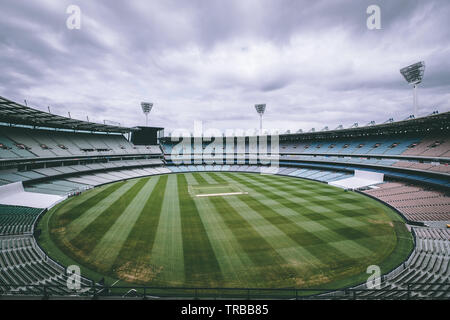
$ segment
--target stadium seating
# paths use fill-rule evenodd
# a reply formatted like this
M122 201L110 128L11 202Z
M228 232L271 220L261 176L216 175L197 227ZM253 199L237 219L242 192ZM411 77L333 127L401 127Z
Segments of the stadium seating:
M0 236L6 235L25 234L31 234L33 225L36 220L38 216L43 210L38 208L33 208L16 206L4 205L0 205Z
M329 183L351 177L356 168L383 174L390 180L362 192L388 204L399 211L410 222L425 222L425 227L412 227L416 241L416 247L407 261L387 275L383 276L382 290L376 292L363 290L365 286L358 286L358 296L364 298L449 297L449 280L450 232L442 227L450 221L450 198L447 193L450 186L450 142L447 137L434 134L423 136L416 133L411 136L393 134L364 136L360 134L333 139L329 138L311 139L285 139L280 142L280 165L276 174ZM22 181L25 191L64 196L68 196L100 185L133 178L170 173L208 171L261 172L262 165L249 161L252 151L247 140L242 150L225 145L214 152L216 156L226 151L234 159L233 164L213 164L210 158L202 159L202 153L208 149L208 143L187 153L183 158L200 160L175 166L171 154L175 144L163 139L161 145L135 146L120 133L79 132L63 130L0 126L0 186ZM0 294L22 294L27 293L42 294L42 287L32 285L46 285L47 294L63 295L72 294L65 286L67 278L64 267L53 261L39 248L32 234L34 224L43 210L29 207L0 205ZM338 291L331 294L344 296L348 293ZM82 278L82 284L90 285L91 281ZM441 290L432 292L428 289Z
M88 176L90 172L100 172L105 173L122 169L138 167L147 167L164 164L161 159L156 158L154 159L124 160L88 164L82 165L60 166L48 168L41 168L24 171L19 171L16 169L0 170L0 185L21 181L26 182L28 191L33 191L36 185L42 185L51 186L52 184L61 185L61 181L63 186L55 188L60 192L56 194L63 194L77 190L85 185L91 185L88 180L84 183L79 178L84 176ZM71 176L77 180L69 179L68 176ZM38 180L39 182L34 183L33 180ZM46 182L41 182L45 178ZM102 184L97 182L95 185ZM112 180L106 182L116 181ZM71 183L70 181L76 182Z
M446 229L434 228L413 228L416 238L416 247L409 259L401 267L384 277L384 280L381 285L381 290L368 291L359 293L359 297L370 298L406 298L409 294L409 298L450 298L450 267L449 263L450 255L450 231Z
M450 197L444 193L436 190L432 190L416 185L409 185L405 183L398 182L394 183L386 183L378 185L379 189L372 189L364 191L364 192L377 198L389 204L394 207L410 220L415 221L450 221Z
M438 136L429 137L422 139L419 143L411 144L408 148L403 154L406 155L427 156L434 157L450 157L450 141L446 137Z
M0 144L4 147L0 149L0 159L13 159L46 158L84 156L118 155L122 154L126 155L131 154L151 154L160 155L161 153L159 146L136 146L129 142L123 135L117 134L85 133L74 133L76 132L41 130L28 128L8 127L0 127Z
M47 294L70 294L70 290L66 287L67 279L64 268L48 258L45 254L38 246L32 234L32 228L38 216L44 210L34 208L15 206L0 205L0 293L5 294L15 294L28 293L43 294L42 287L33 287L33 285L46 285ZM83 278L81 280L83 285L92 285L91 281Z
M11 294L15 295L20 294L57 295L68 295L72 293L67 287L67 276L64 268L48 258L37 245L34 238L30 235L20 235L18 236L5 238L0 236L0 293L5 294ZM81 286L91 286L93 282L81 277ZM43 291L45 285L45 293Z
M300 169L289 167L280 167L277 174L291 176L296 177L300 177L323 182L328 182L344 178L345 177L349 177L352 175L350 173L346 173L323 170ZM189 165L186 166L183 165L179 166L167 166L167 169L174 173L183 172L210 171L229 171L242 172L257 173L261 172L261 166L235 165L199 165L195 166Z
M424 137L419 135L414 137L404 136L369 138L356 137L351 139L294 141L281 140L279 145L280 163L290 165L302 166L306 163L317 163L324 167L328 165L334 165L336 169L343 165L350 168L359 167L371 168L373 170L383 170L392 173L385 172L386 175L398 178L413 179L434 184L450 187L450 143L441 137ZM245 159L249 159L249 141L245 142L245 154L239 154L236 144L229 148L224 140L223 152L233 152L236 157L241 156ZM170 162L172 157L171 153L176 143L167 139L162 141L162 148L165 154L165 159ZM184 158L201 158L202 150L193 148L192 151L185 150ZM423 178L423 173L431 174L430 177Z
M280 142L280 153L291 154L334 154L357 155L392 155L415 156L437 157L448 158L450 155L450 141L438 136L422 138L420 135L416 137L409 137L366 139L359 139L340 141L306 142Z
M62 267L47 258L37 245L33 237L24 233L30 230L33 219L24 220L19 218L28 215L34 219L40 211L29 212L31 208L14 207L10 208L3 207L1 212L12 212L18 222L13 224L16 228L13 232L16 236L1 236L9 233L9 229L0 234L0 284L4 285L0 290L5 294L42 294L42 287L32 285L46 285L47 294L60 295L66 295L72 293L64 286L67 278ZM410 298L419 297L442 298L448 295L449 283L450 231L440 228L414 228L417 244L416 249L402 268L384 277L380 292L361 290L357 295L361 298L376 299L405 298L408 294ZM218 166L191 165L187 166L173 166L144 169L118 171L116 176L102 176L114 181L146 174L157 174L171 172L220 171L257 172L261 167L244 165L222 165ZM401 194L415 193L419 192L426 197L443 196L401 183L385 183L378 189L366 191L380 197ZM337 172L281 167L278 174L308 178L313 178L320 181L326 181L343 174ZM83 283L87 286L91 284L89 280L83 279ZM335 291L332 295L345 294ZM430 289L435 291L426 291Z

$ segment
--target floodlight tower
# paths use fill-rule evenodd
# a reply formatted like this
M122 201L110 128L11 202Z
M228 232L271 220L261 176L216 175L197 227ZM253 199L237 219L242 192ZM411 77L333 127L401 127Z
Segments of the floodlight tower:
M262 134L262 118L266 108L266 104L257 104L256 103L255 108L257 112L260 116L260 134Z
M417 118L418 108L417 87L422 81L422 79L424 74L425 66L425 61L421 61L401 69L400 72L408 83L412 85L413 85L413 92L414 98L413 96L414 110L414 114Z
M148 115L152 109L153 105L153 103L143 102L141 102L141 107L144 114L146 118L146 126L148 126Z

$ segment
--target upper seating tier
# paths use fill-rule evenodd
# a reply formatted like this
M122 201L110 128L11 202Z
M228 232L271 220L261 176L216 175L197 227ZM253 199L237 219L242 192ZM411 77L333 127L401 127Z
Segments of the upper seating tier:
M159 146L135 146L122 135L117 134L85 133L37 129L13 127L0 127L0 159L22 159L67 157L84 156L120 155L143 154L149 154L160 155L161 153Z

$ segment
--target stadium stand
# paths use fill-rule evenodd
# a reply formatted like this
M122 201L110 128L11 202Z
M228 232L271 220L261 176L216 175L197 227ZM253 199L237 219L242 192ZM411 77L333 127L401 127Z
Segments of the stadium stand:
M33 235L33 227L39 215L44 211L43 209L17 206L0 205L0 293L5 294L35 294L40 295L49 294L68 295L72 292L66 288L67 276L64 268L47 257L47 256L38 246ZM92 282L83 278L81 280L84 285L92 286ZM45 285L46 292L43 292L44 287L40 285Z
M159 155L161 152L158 146L134 146L120 134L79 133L51 130L43 130L28 128L5 127L1 128L0 135L1 143L8 149L0 149L6 151L5 158L12 159L47 158L79 156L117 155L140 154L152 154Z
M6 238L0 236L0 292L4 294L15 295L25 294L48 295L69 295L74 292L67 288L67 277L65 268L51 260L47 256L38 246L34 238L30 235L20 235ZM81 277L81 285L89 288L83 292L79 292L76 294L83 294L90 290L92 282Z
M450 221L450 197L443 192L428 188L416 185L412 185L400 182L394 183L386 183L379 185L379 189L372 189L363 191L389 204L394 207L410 220L415 221Z
M385 181L362 191L369 196L374 197L398 210L412 226L416 241L416 247L410 258L397 268L383 277L382 286L385 290L375 293L362 290L357 295L363 298L415 298L419 297L448 298L450 243L449 230L444 228L450 221L450 200L448 193L450 186L450 164L449 113L373 126L323 132L286 134L280 135L279 162L276 174L314 180L326 183L351 178L357 169L384 175ZM177 152L176 141L162 137L159 145L136 146L124 136L138 129L96 124L54 115L30 108L0 97L0 187L22 182L24 191L66 197L100 185L138 177L180 172L215 171L260 172L269 156L262 155L257 162L252 161L254 149L249 145L250 137L241 137L245 143L243 147L233 143L239 138L223 139L221 148L210 148L208 142L197 148L183 148L184 155L176 159L184 161L180 164L174 162ZM46 285L46 294L65 295L74 293L63 286L67 278L64 267L53 261L40 249L33 235L33 226L44 209L2 204L0 208L0 294L43 294L42 285ZM86 286L93 285L91 280L81 279ZM331 294L346 297L346 292L335 292ZM203 156L203 152L211 152L214 156Z
M422 299L426 298L437 299L437 298L446 299L450 298L450 268L449 264L450 256L450 232L448 229L436 228L423 228L415 227L411 229L414 233L416 241L416 246L413 252L405 262L387 275L382 276L380 288L372 289L367 289L366 283L356 287L349 291L338 291L327 294L324 296L342 297L346 297L351 298L351 294L361 299Z
M347 173L342 173L324 170L317 170L301 169L285 167L280 167L277 174L311 179L314 180L324 182L328 182L347 177L352 176ZM234 166L224 165L220 165L206 166L202 165L192 166L182 166L167 166L167 169L174 173L181 172L211 171L233 171L238 172L261 173L261 166L233 165Z
M25 234L31 234L33 225L39 215L43 210L39 208L24 207L7 205L0 205L0 236L8 235Z

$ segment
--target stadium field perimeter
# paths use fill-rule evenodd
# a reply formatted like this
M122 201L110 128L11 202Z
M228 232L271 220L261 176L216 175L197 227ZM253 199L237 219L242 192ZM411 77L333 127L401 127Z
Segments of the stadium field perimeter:
M413 246L413 240L401 218L391 209L368 197L312 181L282 176L224 172L201 172L162 175L123 181L98 187L57 205L41 218L38 228L43 230L38 242L50 256L64 265L78 264L83 275L97 281L103 276L109 285L123 286L132 284L139 285L173 287L307 288L339 288L365 282L368 277L366 270L369 265L380 265L382 273L386 273L406 259ZM237 195L225 195L234 192L243 192Z

